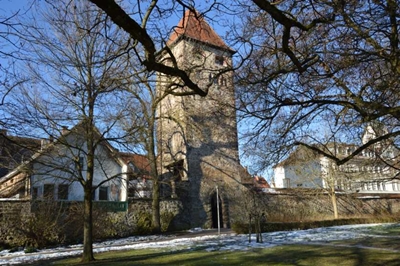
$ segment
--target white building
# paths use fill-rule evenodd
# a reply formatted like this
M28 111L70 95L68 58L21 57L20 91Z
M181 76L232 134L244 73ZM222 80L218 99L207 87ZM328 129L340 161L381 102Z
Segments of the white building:
M400 182L393 178L397 172L394 167L397 163L396 156L399 152L390 142L378 143L363 151L343 165L338 166L331 160L325 156L302 146L300 146L283 161L274 166L274 182L275 188L295 188L299 187L308 188L330 188L334 187L336 191L367 193L400 193ZM328 143L323 149L327 152L339 158L343 158L353 153L357 147L355 144L332 143ZM378 135L377 131L371 126L367 126L362 138L362 143L365 144L369 141L375 139Z
M11 187L19 185L18 193L14 195L8 193L8 197L21 197L21 195L34 199L49 199L61 201L83 201L83 187L79 180L86 180L87 166L86 157L87 151L87 144L82 131L82 123L78 125L66 132L55 141L49 142L38 151L29 159L4 176L0 178L0 192L5 191L12 191ZM96 146L94 160L94 166L93 187L94 191L93 200L98 201L103 201L126 202L128 197L127 183L131 169L128 163L121 157L119 152L112 147L106 140L102 138L100 133L95 129ZM21 183L25 191L25 193L21 193Z

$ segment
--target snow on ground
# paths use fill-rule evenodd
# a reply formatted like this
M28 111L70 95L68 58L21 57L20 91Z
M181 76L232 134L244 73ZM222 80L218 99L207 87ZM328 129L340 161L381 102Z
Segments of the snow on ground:
M368 231L377 226L393 226L393 224L365 224L363 225L351 225L293 231L284 231L268 233L263 233L263 243L256 243L254 234L252 237L252 242L248 243L248 235L237 235L232 233L219 235L214 233L207 234L207 230L203 230L204 234L197 236L191 236L191 233L199 233L199 228L189 231L185 236L158 236L132 237L114 240L110 240L94 244L94 253L116 250L142 249L151 248L170 248L176 250L189 250L193 248L204 247L209 251L222 250L232 251L233 250L245 250L253 248L266 248L279 245L288 244L320 243L328 241L360 238L369 235ZM40 250L35 253L25 254L23 250L11 253L7 250L0 251L0 265L14 265L33 262L40 260L59 258L70 256L76 256L82 254L82 245L71 245L71 246Z

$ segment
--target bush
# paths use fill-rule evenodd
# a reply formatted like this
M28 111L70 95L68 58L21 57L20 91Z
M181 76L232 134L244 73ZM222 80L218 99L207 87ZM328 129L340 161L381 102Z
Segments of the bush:
M9 252L10 253L18 252L19 251L23 249L20 247L14 247L10 249Z
M137 221L135 230L134 231L135 234L142 235L148 235L152 233L152 223L151 214L149 213L141 213Z
M167 232L170 227L170 225L175 216L172 212L163 212L165 213L161 213L161 231L163 232Z
M21 236L19 245L36 247L37 248L41 248L58 244L65 242L65 236L62 229L66 226L63 220L64 220L65 214L62 206L54 202L46 201L41 202L35 202L33 207L35 211L31 215L27 215L21 218L18 230L20 232Z
M34 253L38 251L36 248L32 247L27 247L26 249L25 247L24 253L28 254L29 253Z

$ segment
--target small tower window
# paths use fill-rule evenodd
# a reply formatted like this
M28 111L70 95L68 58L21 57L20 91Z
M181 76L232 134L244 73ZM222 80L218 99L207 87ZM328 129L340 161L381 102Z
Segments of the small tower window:
M224 57L222 56L215 56L215 64L220 65L224 65Z
M226 86L226 79L222 76L221 75L218 79L218 85L222 86Z
M209 75L209 83L212 83L217 84L218 81L215 75L211 73Z

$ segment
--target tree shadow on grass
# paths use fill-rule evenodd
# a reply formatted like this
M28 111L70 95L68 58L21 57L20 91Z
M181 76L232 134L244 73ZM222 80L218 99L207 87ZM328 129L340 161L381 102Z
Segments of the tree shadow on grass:
M395 252L387 252L379 250L374 250L355 247L340 247L330 246L308 245L290 245L290 246L275 247L272 252L267 254L261 251L262 255L254 261L258 265L276 265L292 265L296 266L313 265L319 265L323 266L328 265L359 266L380 266L378 265L392 266L399 265L400 255Z
M42 261L34 264L29 264L32 266L45 265L89 265L104 266L115 265L122 266L145 265L192 265L196 266L211 265L227 265L231 266L248 265L291 265L295 266L314 265L321 265L366 266L392 266L399 265L400 257L400 253L354 247L343 247L311 245L288 245L271 248L254 249L245 251L208 251L209 247L200 247L193 249L187 249L175 251L153 252L149 251L144 254L137 254L129 255L126 251L110 252L108 256L113 256L111 259L98 254L99 259L91 263L79 264L64 264L63 260Z

